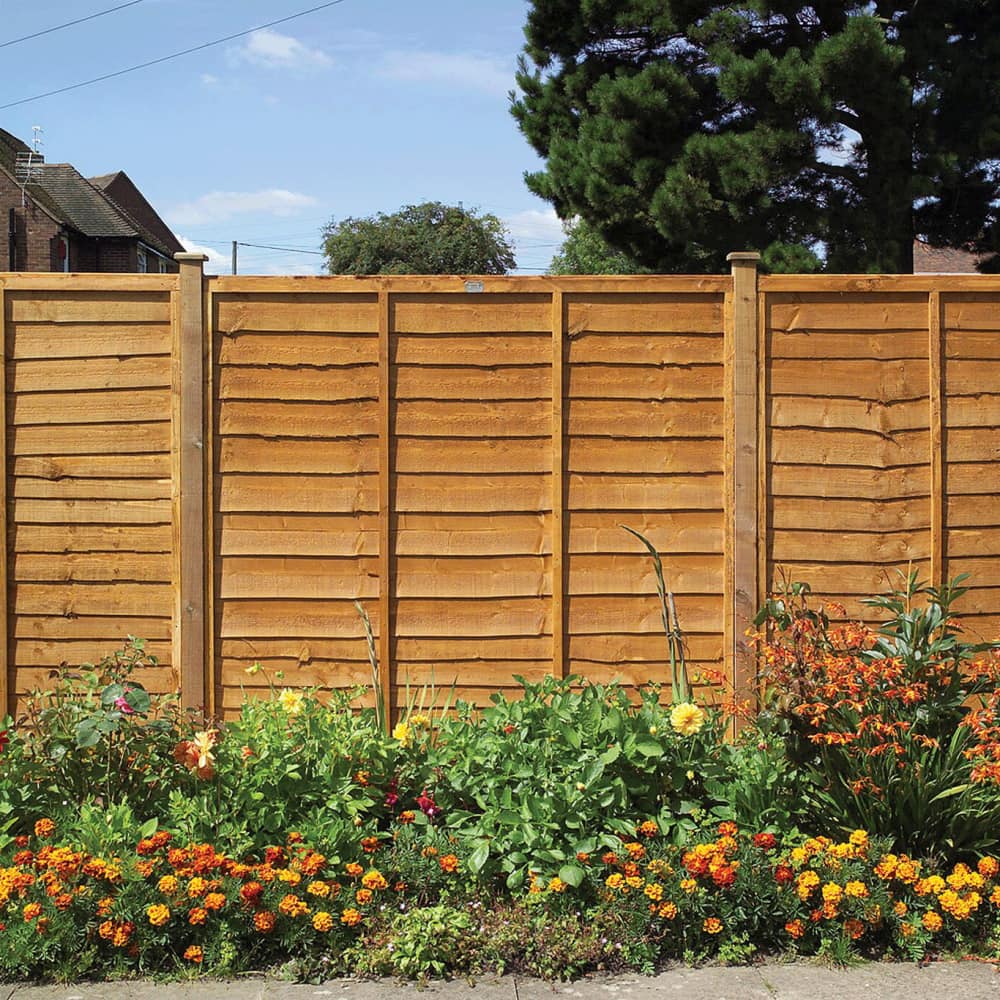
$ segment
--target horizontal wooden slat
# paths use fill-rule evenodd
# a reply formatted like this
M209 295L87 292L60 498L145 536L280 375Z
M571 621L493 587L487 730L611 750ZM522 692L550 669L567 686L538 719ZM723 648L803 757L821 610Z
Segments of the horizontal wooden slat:
M300 333L319 332L377 332L377 297L372 294L327 295L297 292L293 294L285 293L241 296L222 294L213 296L216 329L226 337L246 331L283 331Z
M672 472L687 473L722 472L724 465L723 441L719 438L697 439L629 439L572 437L569 441L566 451L566 467L569 472L592 473L657 473Z
M97 500L75 499L20 499L13 502L12 509L13 520L20 523L53 524L146 524L169 523L171 518L170 500L125 500L105 499Z
M926 497L885 500L821 497L775 496L771 500L771 522L775 529L800 529L804 525L814 525L827 531L840 530L845 531L878 532L918 529L930 530L930 500ZM947 523L953 523L949 515Z
M158 610L169 615L171 604L171 586L166 583L30 583L16 582L11 586L13 611L19 615L147 615Z
M882 469L925 464L930 461L931 441L927 430L899 431L889 435L870 430L775 428L771 434L771 462L795 465L853 466Z
M943 368L945 392L949 395L967 395L981 393L996 393L1000 384L1000 357L995 360L974 359L970 360L947 360ZM999 300L996 308L1000 308Z
M1000 462L1000 428L961 428L949 427L945 433L945 457L948 462Z
M492 367L429 366L401 365L395 369L392 386L395 400L503 400L546 399L551 395L552 377L550 367L538 365L507 365L499 363Z
M52 668L65 664L75 666L94 664L113 651L114 647L103 643L96 643L92 640L55 640L22 638L13 643L14 659L22 671L27 667ZM171 651L169 641L152 641L145 644L146 655L156 657L160 664L169 663ZM138 668L139 673L151 675L161 673L171 679L175 674L169 667L159 666L155 668Z
M530 512L550 509L551 499L550 474L514 475L496 473L479 475L422 475L400 474L395 477L395 509L400 512Z
M13 580L28 581L70 582L75 581L133 581L171 583L171 562L167 553L153 553L111 552L107 553L49 554L31 554L19 553L13 557L11 576Z
M332 403L239 402L229 401L220 404L217 418L218 430L221 435L257 435L263 437L290 437L320 439L371 436L377 434L377 406L373 398L368 400Z
M867 359L852 361L824 359L820 361L795 359L775 361L769 371L770 391L775 395L837 397L895 403L927 397L929 381L928 362L921 360L894 360L878 361Z
M169 665L154 667L137 668L129 675L132 680L143 685L150 694L161 695L175 692L179 689L178 672ZM14 676L14 686L17 693L23 695L35 691L40 691L50 688L54 680L53 670L61 664L57 661L51 666L34 667L23 665L19 661ZM70 659L66 665L71 668L79 665Z
M454 400L445 402L435 401L401 401L395 405L394 430L396 434L409 436L493 438L539 437L551 428L551 404L543 400L488 401Z
M111 390L99 392L81 391L69 393L30 393L15 395L8 400L8 419L15 425L136 423L163 419L169 408L169 396L166 390L148 389L144 390Z
M721 333L713 333L678 335L640 334L630 332L604 333L581 331L570 333L566 347L566 361L571 366L579 364L664 365L723 364L723 338Z
M770 540L771 556L775 562L804 561L839 563L845 562L879 564L927 557L930 531L893 531L889 529L868 531L827 530L830 526L821 521L811 524L804 519L795 530L777 529L772 532Z
M48 640L82 640L95 641L106 653L122 646L126 636L130 634L148 640L164 640L171 635L169 605L163 614L156 616L154 609L148 607L138 615L124 617L117 613L112 613L110 607L105 614L90 615L68 611L60 611L51 615L18 615L13 622L13 634L17 639Z
M53 552L60 553L83 552L150 552L169 553L171 544L171 532L169 524L142 525L90 524L35 524L15 523L12 527L12 549L17 552Z
M369 557L316 557L304 555L298 558L284 557L223 557L217 561L216 570L219 579L218 594L222 599L239 598L303 598L307 599L346 598L356 599L378 597L378 559Z
M774 465L771 470L770 479L774 497L834 497L883 500L930 496L930 466L918 466L883 469L872 469L844 466Z
M708 436L721 433L723 403L716 400L702 400L693 405L674 400L650 401L586 399L571 399L564 406L566 429L569 434L643 439L685 436L688 432Z
M50 364L52 359L85 359L89 362L107 358L113 359L155 355L169 355L171 341L169 325L142 323L133 324L117 322L113 324L98 323L50 324L19 324L10 340L11 357L16 363L22 360L41 359L41 364Z
M920 293L901 293L864 291L859 293L772 293L767 296L769 326L774 329L791 331L826 330L873 331L892 330L925 330L927 322L927 295Z
M142 357L88 358L86 364L80 364L78 360L16 360L7 366L7 388L15 393L75 391L109 389L134 389L170 386L169 356L163 355Z
M721 295L691 294L624 293L586 294L566 290L564 294L567 328L571 337L584 333L666 333L721 332L723 328L723 300Z
M1000 357L1000 345L997 338L996 332L991 330L984 332L949 329L945 332L943 343L946 359L970 360L975 359L994 360ZM996 306L992 305L989 310L995 310Z
M693 475L650 475L574 474L568 477L568 507L572 510L617 510L622 512L625 523L630 523L633 511L721 510L723 505L723 475L714 473Z
M991 527L1000 526L1000 506L997 502L995 492L978 495L947 496L945 503L945 524L951 527L961 528L968 527ZM983 484L984 489L991 489L993 484Z
M649 594L656 592L656 579L651 559L642 552L631 555L572 555L568 560L568 593L576 595L594 594L617 595ZM722 593L723 583L723 556L662 554L664 578L667 588L677 594Z
M239 437L228 435L219 440L217 447L219 473L256 472L340 474L378 472L377 437L343 438L319 442L310 438Z
M392 297L391 330L401 334L472 333L482 334L549 331L551 319L550 295L546 294L535 295L519 293L494 294L489 292L469 295L440 293L413 294L403 292Z
M20 476L40 478L56 481L70 478L119 480L124 479L164 479L169 481L170 469L169 455L165 453L127 454L109 454L94 455L42 456L18 456L14 459L12 471L15 477Z
M507 365L543 366L551 363L551 332L543 334L518 334L500 333L487 336L454 334L420 335L392 335L390 342L390 358L392 363L402 366L439 365L444 357L450 364L471 367L492 368L501 361Z
M366 335L345 334L267 333L241 333L237 336L218 336L215 341L216 359L219 366L265 366L269 365L298 366L312 365L318 367L373 364L377 361L377 338L374 333Z
M24 292L8 292L9 319L16 324L26 322L62 324L83 322L122 323L165 323L169 321L170 300L167 292L93 291L78 291L68 288L66 291L50 290L41 295Z
M923 330L896 330L885 332L846 329L833 332L818 332L806 330L785 331L769 329L766 334L767 356L773 359L842 359L850 362L860 358L884 360L903 359L927 359L927 332Z
M399 473L482 473L499 472L520 474L549 472L552 465L549 437L523 438L496 438L481 440L473 438L426 438L395 436L391 446L391 466Z
M985 527L955 528L951 527L946 529L945 542L945 551L949 557L977 556L987 553L1000 553L1000 527Z
M991 481L996 482L1000 468L1000 463L994 462L984 462L982 463L948 463L946 471L946 488L949 495L958 496L969 494L981 494L984 490L989 488Z
M823 428L864 429L890 434L900 431L927 428L929 408L925 401L882 403L874 400L794 397L770 397L767 403L767 417L770 426L797 427L816 429Z
M570 366L567 372L567 396L576 399L618 399L662 401L682 399L721 400L724 393L724 369L719 364L696 364L680 366L643 366L594 365Z
M266 400L332 402L362 398L376 398L378 389L378 372L374 365L359 364L325 368L307 367L221 366L219 371L217 395L219 399Z
M997 312L997 307L1000 302L1000 293L995 291L985 294L964 294L960 296L942 293L942 325L946 331L1000 331L1000 317ZM992 343L996 349L988 357L1000 357L1000 346L994 336Z
M247 475L225 476L219 486L218 510L223 513L233 511L346 512L377 511L377 485L375 476L319 476Z
M377 515L366 512L318 514L289 512L252 514L238 513L224 513L215 521L219 555L296 555L307 553L317 556L371 555L377 553L378 537Z
M991 395L982 394L970 396L949 396L946 403L946 419L948 427L970 427L995 429L1000 428L1000 393Z
M567 599L569 631L572 635L619 633L624 629L637 633L658 633L662 635L663 630L661 609L657 596L625 596L612 603L603 597L585 596L572 596ZM675 602L681 628L686 632L707 632L720 627L723 620L723 596L695 596L679 595Z
M169 479L125 479L65 478L56 480L26 476L16 476L13 481L13 488L9 494L18 498L99 499L133 500L169 499L171 492Z
M8 447L13 455L37 455L108 454L168 452L170 445L170 420L164 419L158 422L91 425L85 428L74 425L51 425L13 427L8 432Z

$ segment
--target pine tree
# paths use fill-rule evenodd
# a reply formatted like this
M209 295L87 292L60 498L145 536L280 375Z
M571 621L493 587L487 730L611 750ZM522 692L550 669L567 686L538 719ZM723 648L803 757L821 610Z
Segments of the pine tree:
M1000 194L1000 8L996 0L877 0L867 3L776 0L532 0L525 31L527 43L517 78L521 93L512 110L526 138L546 161L544 170L527 176L529 188L552 203L561 217L580 216L613 245L653 271L719 271L732 249L759 249L773 270L813 270L823 265L830 271L903 272L911 270L914 235L947 245L999 246L996 204Z

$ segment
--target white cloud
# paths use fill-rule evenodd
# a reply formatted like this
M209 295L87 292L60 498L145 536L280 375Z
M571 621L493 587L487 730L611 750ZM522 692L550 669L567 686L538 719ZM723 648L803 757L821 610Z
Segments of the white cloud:
M234 59L239 62L243 62L269 69L287 69L310 70L326 68L333 64L333 60L322 50L309 47L294 37L267 29L261 29L250 34L244 45L232 52Z
M283 189L267 189L254 192L211 192L192 201L177 206L164 213L172 226L193 226L224 221L236 216L254 213L282 217L292 216L318 203L312 196Z
M378 75L386 78L415 83L441 84L466 90L476 90L495 95L505 95L514 87L514 70L507 62L499 58L467 53L450 53L427 51L397 51L386 52L377 69Z
M231 259L217 250L199 244L181 235L178 239L187 252L204 254L208 259L205 265L205 272L212 274L229 273L231 268Z
M200 78L202 83L206 85L213 85L219 83L219 78L211 74L207 73L203 73Z
M564 237L562 222L551 207L544 210L525 210L506 217L503 221L516 242L530 242L561 243Z

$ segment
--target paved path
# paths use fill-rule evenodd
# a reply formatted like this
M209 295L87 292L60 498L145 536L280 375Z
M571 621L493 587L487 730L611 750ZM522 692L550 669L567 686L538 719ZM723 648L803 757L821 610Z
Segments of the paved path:
M635 976L597 977L570 983L553 984L511 976L483 978L472 985L463 981L434 983L422 989L409 982L337 980L320 985L291 984L253 978L232 982L199 981L167 984L148 982L46 986L0 986L0 1000L393 1000L402 996L432 1000L662 1000L676 997L680 1000L937 1000L1000 1000L1000 974L994 965L975 962L939 962L922 969L912 964L874 963L844 970L830 969L807 963L771 964L750 968L677 968L652 977Z

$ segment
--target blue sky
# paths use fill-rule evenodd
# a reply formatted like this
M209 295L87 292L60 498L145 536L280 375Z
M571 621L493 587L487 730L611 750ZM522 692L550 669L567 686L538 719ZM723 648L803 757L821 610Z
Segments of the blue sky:
M236 40L104 82L0 110L0 126L30 142L33 124L43 126L43 150L49 162L70 162L86 176L124 169L183 241L212 255L208 270L228 273L231 240L319 250L320 230L330 219L393 211L406 204L435 199L490 211L504 219L516 242L519 269L534 274L546 269L562 233L550 206L527 192L522 174L541 165L509 115L509 96L528 6L523 0L345 0L334 6ZM3 69L2 105L144 62L304 10L321 0L143 0L119 11L0 50ZM124 0L54 0L46 3L0 0L0 43L111 7ZM320 256L240 247L240 273L318 273Z

